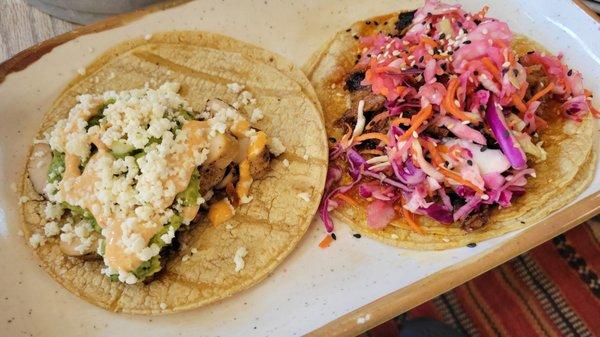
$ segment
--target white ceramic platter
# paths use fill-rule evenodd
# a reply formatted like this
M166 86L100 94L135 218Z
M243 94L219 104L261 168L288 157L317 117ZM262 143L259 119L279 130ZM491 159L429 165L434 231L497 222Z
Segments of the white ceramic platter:
M160 31L198 29L218 32L257 44L286 56L300 66L335 32L360 19L420 5L419 1L327 1L311 0L290 2L277 0L243 1L206 1L193 2L150 14L117 28L81 36L57 47L23 70L9 75L0 86L0 166L1 170L0 201L0 335L5 336L168 336L293 336L307 333L389 294L387 310L377 309L366 323L357 326L356 315L367 315L370 305L341 320L344 326L327 327L341 334L358 332L394 314L392 308L407 308L472 277L501 262L502 258L483 261L479 257L490 252L504 252L503 259L529 249L546 236L531 239L521 231L479 244L476 248L464 248L438 252L419 252L396 249L367 239L354 239L344 224L337 224L337 241L327 250L316 247L324 234L320 221L315 221L296 251L267 279L257 286L222 302L189 312L157 317L133 316L109 313L77 298L52 281L37 265L37 261L23 238L18 236L17 198L10 186L17 178L25 162L25 154L39 125L40 116L76 72L105 50L120 41ZM491 6L490 15L508 21L514 31L533 37L554 52L563 51L569 64L583 72L586 86L600 95L600 24L573 2L556 0L522 1L508 0L487 3ZM560 215L571 224L597 212L598 198L588 198L585 205L580 201L577 214L565 212ZM398 292L412 284L422 284L407 302L397 296ZM600 176L597 172L593 185L583 194L582 198L600 190ZM476 11L487 2L471 0L462 3L469 10ZM447 271L449 267L457 273L447 284L437 276ZM553 234L566 229L550 219L537 226L554 223Z

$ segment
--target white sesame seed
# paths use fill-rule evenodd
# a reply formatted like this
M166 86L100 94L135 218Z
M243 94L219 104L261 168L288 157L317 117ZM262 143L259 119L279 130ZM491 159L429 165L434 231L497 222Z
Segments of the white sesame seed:
M415 131L413 131L412 135L414 138L418 138L418 133Z
M152 38L152 34L146 34L144 37L145 40L150 40Z
M488 200L489 198L490 197L486 194L482 194L484 195L481 195L481 199L484 200Z
M511 64L511 63L507 61L508 62L503 63L502 66L504 68L509 68Z
M162 301L159 305L162 310L165 310L167 308L167 304L163 302Z

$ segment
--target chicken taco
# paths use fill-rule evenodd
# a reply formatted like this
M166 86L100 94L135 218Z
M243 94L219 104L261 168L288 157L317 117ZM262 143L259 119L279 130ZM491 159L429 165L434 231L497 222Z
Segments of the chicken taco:
M306 231L317 208L326 176L327 146L324 126L315 94L305 76L289 62L274 54L224 36L199 32L171 32L124 43L115 47L85 69L85 73L72 82L43 117L42 127L33 145L22 182L21 201L25 235L41 260L41 266L67 289L90 302L109 310L141 314L156 314L193 308L224 298L255 284L268 275L291 251Z
M592 180L596 159L593 147L596 135L593 117L598 115L591 102L592 93L584 88L581 73L567 66L561 54L554 56L533 41L513 33L505 22L486 16L487 7L476 13L468 13L458 5L448 5L435 0L427 0L418 10L386 15L359 22L339 33L315 56L304 66L321 102L330 143L330 162L325 192L319 212L328 232L332 232L334 225L329 213L349 224L355 231L393 245L417 249L445 249L483 240L520 228L539 220L573 200Z

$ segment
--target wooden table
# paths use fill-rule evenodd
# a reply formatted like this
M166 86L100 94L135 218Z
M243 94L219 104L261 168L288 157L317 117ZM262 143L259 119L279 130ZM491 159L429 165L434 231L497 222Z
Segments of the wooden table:
M69 31L75 29L78 25L57 19L46 14L28 5L22 0L0 0L0 63L13 55L35 44L55 36Z

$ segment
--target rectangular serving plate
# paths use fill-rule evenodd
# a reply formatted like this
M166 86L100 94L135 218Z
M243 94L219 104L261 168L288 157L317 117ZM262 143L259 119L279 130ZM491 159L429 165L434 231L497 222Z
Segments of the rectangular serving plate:
M11 336L26 333L48 336L80 335L91 336L126 336L142 332L149 336L179 335L184 336L288 336L308 334L327 336L355 335L464 282L582 222L600 212L600 172L598 168L593 183L575 202L544 220L525 229L481 243L475 247L433 252L412 251L393 248L367 239L355 239L345 225L338 223L336 229L338 240L325 251L316 247L324 234L320 221L315 220L299 246L271 276L256 287L218 303L196 310L164 316L151 317L114 314L95 307L67 292L37 267L37 260L18 233L17 198L10 186L21 173L28 147L39 125L40 116L79 70L117 42L161 31L198 29L218 32L259 45L284 55L300 66L333 34L360 19L419 6L420 1L371 1L345 0L323 2L316 0L299 1L291 3L262 1L228 1L177 2L117 17L85 27L30 48L0 65L0 165L3 183L0 189L0 271L0 330ZM583 72L586 86L600 94L600 46L597 42L600 24L576 2L553 0L523 2L515 0L492 2L470 0L461 2L466 9L476 11L486 4L491 6L490 15L508 21L514 31L532 37L554 52L563 51L569 64Z

